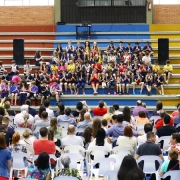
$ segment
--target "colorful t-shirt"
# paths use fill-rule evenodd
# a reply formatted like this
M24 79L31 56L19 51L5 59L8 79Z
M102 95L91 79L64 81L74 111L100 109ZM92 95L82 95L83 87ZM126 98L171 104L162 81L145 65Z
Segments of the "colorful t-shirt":
M40 180L45 180L47 175L50 173L50 168L43 169L39 169L34 165L33 164L29 167L28 172L27 178L32 178Z

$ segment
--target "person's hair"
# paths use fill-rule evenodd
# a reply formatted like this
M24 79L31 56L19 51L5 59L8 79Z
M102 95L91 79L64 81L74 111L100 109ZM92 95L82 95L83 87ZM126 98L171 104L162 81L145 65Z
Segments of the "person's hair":
M48 129L45 127L41 127L39 131L41 136L42 137L46 137L48 134Z
M133 132L131 127L130 126L126 126L124 129L124 136L130 137L129 138L133 136Z
M146 103L143 102L142 105L142 107L146 108Z
M96 137L97 132L100 127L101 129L101 120L97 118L95 119L94 120L92 126L92 136L95 137Z
M9 118L8 116L3 116L2 121L3 123L8 124L9 124L10 119Z
M5 137L3 133L0 133L0 149L5 149L6 147L6 141Z
M83 108L80 113L80 121L83 121L84 120L84 116L86 112L86 109Z
M123 109L123 112L124 120L130 123L131 117L131 112L129 107L127 106L126 105Z
M144 130L147 135L148 132L152 132L153 128L153 127L151 123L146 123L144 126Z
M137 106L142 106L142 101L140 100L137 101Z
M28 112L29 106L27 105L22 105L21 108L21 112L25 111Z
M67 130L69 134L70 132L71 134L75 132L75 127L73 125L69 125Z
M29 116L30 115L26 112L26 113L22 115L24 116L22 116L24 120L24 123L23 128L27 128Z
M101 122L104 127L106 127L108 123L106 119L103 119Z
M57 133L57 118L56 117L52 117L50 122L50 126L56 136Z
M0 115L0 126L2 123L3 117L4 116Z
M76 109L80 111L83 109L83 103L82 102L78 102L76 105Z
M162 109L163 109L163 103L161 101L157 101L156 106L156 110L158 111Z
M129 155L128 155L123 158L123 159L117 175L118 179L119 180L128 180L126 179L131 180L143 180L138 178L141 177L139 176L143 177L143 172L138 166L136 162L136 161L133 156Z
M31 106L31 101L32 100L28 99L25 101L25 105L26 104L29 106Z
M118 105L117 103L113 105L113 107L115 110L119 110L119 103Z
M91 141L92 128L88 126L88 128L87 126L83 133L84 140L86 143L90 143Z
M30 131L27 129L25 129L22 135L23 137L27 139L27 137L28 139L30 135Z
M59 111L56 113L59 115L64 115L65 107L63 103L59 103L58 105Z
M5 124L2 124L2 122L0 126L0 131L4 131L9 127Z
M164 118L165 114L166 114L164 110L160 110L160 113L159 114L161 118Z
M180 143L180 134L178 133L173 133L172 135L171 133L172 139L175 139L177 143Z
M170 60L166 60L166 64L170 64Z
M104 107L104 101L102 99L99 103L99 107L102 108Z
M61 159L61 163L64 167L65 168L69 168L69 163L70 165L71 161L69 157L70 156L62 155Z
M113 115L112 118L112 120L116 120L117 119L117 115Z
M146 118L146 113L143 111L139 111L138 113L139 117L144 118Z
M53 141L54 139L54 131L51 129L49 129L48 132L48 140L49 140Z
M12 144L15 145L19 142L20 138L20 134L17 132L15 132L12 137Z
M178 150L174 148L171 148L168 153L171 160L178 160Z
M4 109L8 110L9 108L10 110L10 102L8 101L7 100L4 104Z
M147 135L147 140L155 136L154 132L148 132Z
M170 122L171 117L167 114L165 114L164 117L164 124L169 124Z
M68 117L71 113L71 109L69 107L65 109L65 113Z
M49 107L50 103L51 102L47 99L44 101L44 105L46 108Z
M44 119L48 118L48 113L45 111L43 111L41 115L42 118Z
M122 123L124 119L124 116L121 114L119 114L116 116L117 122Z
M96 142L95 142L97 146L104 146L104 140L106 136L106 133L104 129L103 128L99 128L96 135Z
M114 107L109 107L109 113L114 114L115 110Z
M0 107L0 115L4 116L5 114L5 109L2 107Z
M49 168L49 155L45 152L41 152L43 153L40 153L37 160L35 164L36 165L38 169L42 169L43 170Z
M45 106L40 106L38 112L39 117L41 118L42 114L43 111L47 111L46 110Z

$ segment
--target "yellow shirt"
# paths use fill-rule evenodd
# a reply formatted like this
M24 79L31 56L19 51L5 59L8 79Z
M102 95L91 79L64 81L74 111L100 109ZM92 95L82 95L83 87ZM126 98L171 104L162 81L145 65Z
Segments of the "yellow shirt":
M55 65L56 66L52 65L51 66L51 71L58 71L58 67Z
M165 73L166 72L172 72L173 70L173 69L172 65L165 65L163 69Z
M108 65L107 69L112 70L113 69L112 66Z
M98 59L98 63L102 64L100 63L102 63L102 59L100 55L99 57Z
M75 71L75 64L69 64L67 67L67 71L70 72Z
M152 68L153 72L156 72L160 71L160 66L158 65L153 65Z

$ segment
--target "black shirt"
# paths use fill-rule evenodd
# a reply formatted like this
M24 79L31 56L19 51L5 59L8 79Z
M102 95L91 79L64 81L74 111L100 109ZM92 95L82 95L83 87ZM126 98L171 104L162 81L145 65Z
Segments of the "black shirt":
M12 134L10 132L6 131L0 131L3 135L4 134L6 141L7 148L9 145L11 145L12 141Z
M156 133L158 137L167 136L171 136L173 132L174 133L175 133L178 131L174 128L176 127L170 126L163 126L159 128L158 127L157 133Z

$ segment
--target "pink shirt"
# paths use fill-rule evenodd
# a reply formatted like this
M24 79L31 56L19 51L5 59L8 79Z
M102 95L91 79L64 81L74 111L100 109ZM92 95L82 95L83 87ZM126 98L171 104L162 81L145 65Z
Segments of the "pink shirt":
M14 76L13 76L11 81L14 83L14 82L17 83L22 79L18 76L16 75Z

